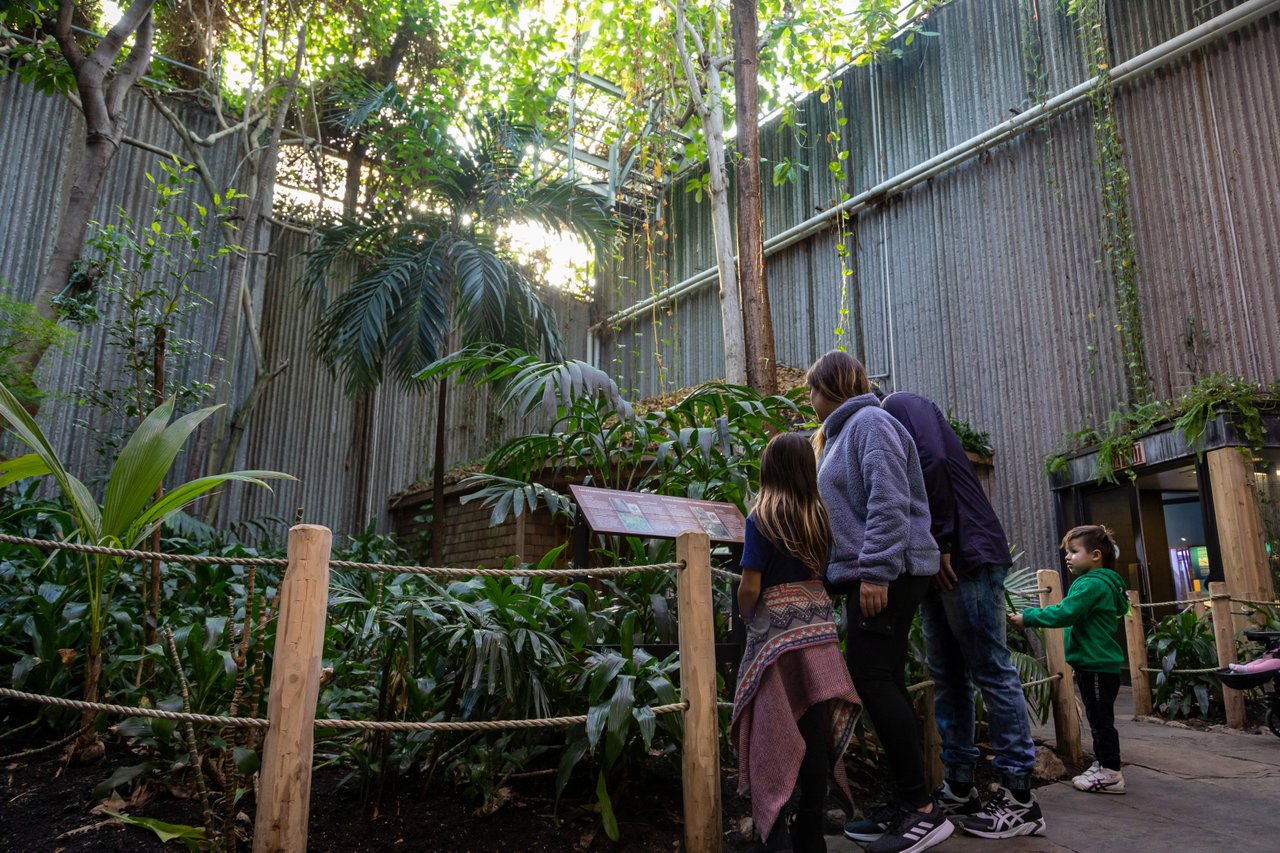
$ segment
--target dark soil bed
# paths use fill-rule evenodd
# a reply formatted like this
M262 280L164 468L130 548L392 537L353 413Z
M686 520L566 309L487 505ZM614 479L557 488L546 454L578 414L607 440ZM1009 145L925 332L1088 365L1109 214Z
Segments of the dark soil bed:
M501 806L491 815L476 816L476 803L459 800L438 784L428 793L410 782L388 791L378 812L362 803L358 784L340 785L347 772L338 768L323 768L314 775L310 813L308 850L312 853L374 851L389 849L432 851L518 851L522 853L559 853L563 851L616 851L632 853L679 850L682 831L679 777L657 766L643 785L634 785L616 802L621 840L613 843L601 829L598 815L586 806L588 799L572 789L555 809L553 774L540 774L509 781ZM117 742L108 742L104 760L90 766L68 765L60 754L6 762L0 769L0 851L91 851L143 853L184 849L180 841L163 844L152 830L121 824L96 810L104 806L91 792L117 768L139 763L143 758ZM145 782L130 802L116 801L113 810L174 824L201 825L200 807L187 788L157 779ZM242 839L252 834L253 798L244 797L239 806Z
M460 800L441 783L424 792L421 780L408 780L387 791L377 812L363 801L358 784L341 784L347 771L334 767L318 769L313 779L308 850L318 853L396 850L543 853L610 851L649 853L680 851L683 828L679 769L657 762L615 799L622 840L613 843L605 834L586 790L571 787L557 809L553 797L554 775L545 771L508 780L500 805L490 815L476 815L476 803ZM59 753L9 761L0 767L0 851L139 853L183 850L181 841L163 845L152 830L123 824L99 812L105 806L132 816L154 818L173 824L201 825L201 813L190 786L179 774L149 780L119 793L125 798L103 804L92 791L118 768L139 763L144 758L117 741L108 740L104 760L90 766L68 765ZM721 775L726 852L745 853L754 847L743 835L749 830L750 802L736 794L736 769L727 766ZM850 757L849 770L856 797L864 808L883 798L885 779L873 764ZM254 805L251 794L238 803L241 839L250 838ZM998 778L989 768L980 766L979 786ZM839 832L839 812L831 812L827 831Z

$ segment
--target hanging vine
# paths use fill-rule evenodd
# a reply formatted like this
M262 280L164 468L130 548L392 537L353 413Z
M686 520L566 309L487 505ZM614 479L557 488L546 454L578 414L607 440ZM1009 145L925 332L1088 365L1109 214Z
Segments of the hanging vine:
M1090 93L1102 205L1102 263L1114 284L1117 331L1125 364L1128 394L1131 403L1138 404L1153 399L1154 391L1145 355L1137 281L1139 273L1129 196L1129 174L1124 161L1123 143L1115 112L1114 87L1111 80L1107 30L1106 0L1065 0L1067 10L1075 19L1086 61L1095 73L1095 83Z

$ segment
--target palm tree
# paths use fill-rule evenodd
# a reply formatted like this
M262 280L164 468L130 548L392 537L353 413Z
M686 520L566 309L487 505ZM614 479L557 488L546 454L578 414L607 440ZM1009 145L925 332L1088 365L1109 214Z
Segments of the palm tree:
M510 223L533 222L555 230L571 230L586 238L598 253L616 228L605 199L576 182L532 173L540 140L534 128L513 123L505 114L492 114L472 123L466 141L451 141L391 87L366 91L347 122L392 121L383 134L383 173L417 192L400 194L395 202L372 207L321 232L318 244L308 256L304 281L305 298L320 306L313 341L318 354L342 380L349 395L368 393L389 373L411 387L418 373L453 347L499 342L559 358L560 343L553 319L519 262L504 249L501 227ZM445 413L448 393L447 377L438 377L433 492L432 562L438 562L442 553ZM342 258L359 262L359 272L332 301L327 301L330 269Z

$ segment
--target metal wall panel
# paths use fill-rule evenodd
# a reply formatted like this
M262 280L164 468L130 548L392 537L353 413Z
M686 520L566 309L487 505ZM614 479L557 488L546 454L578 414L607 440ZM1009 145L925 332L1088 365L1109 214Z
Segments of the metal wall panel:
M48 261L67 192L83 151L84 119L65 99L42 95L10 75L0 79L0 243L0 276L15 297L29 301L35 294ZM53 350L43 359L38 380L41 387L54 391L41 407L40 422L68 468L90 483L105 476L105 461L99 453L100 436L133 428L76 400L77 390L98 382L115 385L124 371L121 352L105 343L105 329L117 310L100 299L101 321L78 332L67 352ZM148 172L159 179L159 155L125 144L109 166L91 221L108 225L121 225L121 210L143 228L149 222L157 201L146 179ZM195 310L177 325L174 336L193 340L200 355L170 380L171 384L206 375L217 329L216 307L226 269L225 262L189 276L192 291L213 303ZM132 94L125 103L129 135L165 150L181 153L182 143L170 125L145 99ZM234 140L228 139L204 152L213 179L222 189L234 186L238 160ZM212 206L204 188L194 181L171 210L190 222L196 219L195 203ZM196 133L209 134L216 126L212 115L181 102L174 106ZM163 262L143 278L146 285L162 281L175 267ZM262 263L249 264L250 290L260 290ZM217 225L210 225L204 237L206 245L218 245Z
M268 251L250 266L250 288L255 314L260 320L265 362L273 368L287 361L289 367L267 388L236 459L237 467L277 469L298 476L298 482L274 482L272 491L238 484L231 486L222 505L220 525L269 516L291 523L300 508L305 521L326 524L342 534L370 519L387 530L386 499L426 475L433 455L434 392L413 392L388 384L374 393L372 437L365 447L352 448L353 404L308 349L312 315L301 309L296 289L309 237L278 227L269 236ZM11 75L0 79L0 276L17 298L31 299L44 269L83 135L83 120L65 100L40 95ZM105 461L98 453L100 434L125 428L74 400L75 391L98 376L109 378L121 374L120 353L104 344L104 329L105 320L83 331L67 355L49 354L41 365L40 387L58 391L43 404L39 420L68 467L92 485L105 475ZM446 458L450 467L479 460L503 439L547 426L545 414L517 420L493 405L489 390L458 387L451 394ZM144 174L157 174L158 155L125 145L111 165L93 218L103 223L119 223L118 206L143 223L155 206ZM165 120L142 97L128 98L129 135L178 153L182 144ZM590 303L553 293L551 298L570 357L585 358ZM202 353L212 349L218 326L214 308L197 310L177 333L197 341ZM243 401L252 386L256 366L243 339L235 347L246 352L228 369L233 407ZM232 138L205 153L220 186L233 187L239 158ZM226 262L192 278L193 289L215 304L225 285ZM195 203L211 204L203 189L194 184L177 212L192 221ZM214 118L179 103L187 120L202 134L214 130ZM368 456L368 479L354 483L353 461ZM208 374L208 357L197 358L187 372L191 378ZM179 459L175 470L185 471L185 460Z
M857 264L845 295L858 336L849 344L889 386L921 391L992 436L996 451L996 503L1015 545L1037 565L1056 564L1053 504L1041 472L1044 456L1056 450L1063 435L1105 418L1126 396L1112 282L1101 267L1101 199L1091 109L1086 105L861 214L850 225ZM1280 157L1280 21L1274 16L1118 91L1117 108L1130 174L1146 350L1160 396L1185 388L1195 371L1221 370L1271 382L1280 375L1280 232ZM1032 85L1049 97L1089 77L1075 26L1056 3L1039 0L955 0L929 20L940 38L919 40L900 59L846 73L841 91L849 121L842 131L851 156L847 193L857 193L1007 119L1028 104ZM779 361L801 367L833 345L842 292L834 231L824 231L768 259ZM1128 59L1238 4L1233 0L1117 0L1108 6L1115 62ZM723 364L705 341L719 334L719 317L690 314L691 295L682 298L680 376L686 385L722 376ZM797 109L811 133L808 146L792 145L793 128L762 127L764 156L810 156L807 182L827 173L828 154L812 143L821 105L815 94ZM674 282L701 270L681 242L707 239L708 210L685 205L668 264ZM765 188L767 234L776 234L813 214L813 190L804 209L794 203L795 187ZM1186 344L1189 315L1206 332L1195 358ZM659 390L653 383L640 383L641 394Z

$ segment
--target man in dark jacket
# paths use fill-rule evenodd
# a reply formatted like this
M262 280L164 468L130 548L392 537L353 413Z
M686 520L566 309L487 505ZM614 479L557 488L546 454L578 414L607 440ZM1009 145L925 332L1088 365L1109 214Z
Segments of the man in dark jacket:
M940 549L940 570L935 588L921 606L927 665L935 685L935 713L943 749L944 783L934 796L947 812L960 818L960 826L971 834L989 838L1009 838L1043 831L1046 822L1030 786L1035 754L1022 687L1006 641L1004 579L1012 563L1007 538L957 435L939 408L929 399L910 392L896 392L884 398L881 406L903 424L916 443L932 517L932 533ZM983 805L974 785L974 771L980 754L974 743L975 715L973 685L982 692L996 768L1002 773L1002 787Z

